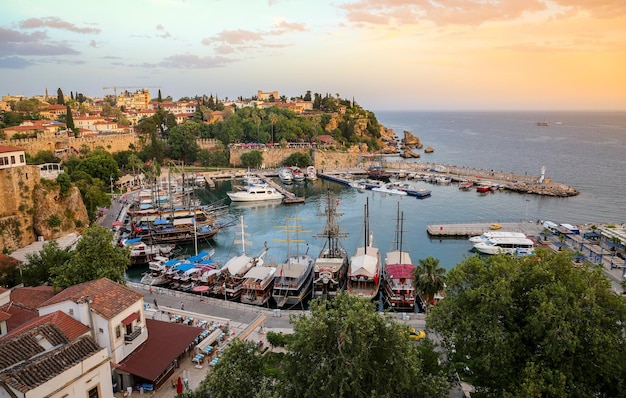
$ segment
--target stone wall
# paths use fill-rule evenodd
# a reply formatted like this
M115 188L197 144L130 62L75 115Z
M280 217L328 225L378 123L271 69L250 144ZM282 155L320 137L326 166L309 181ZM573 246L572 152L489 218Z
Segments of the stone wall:
M308 148L263 148L261 149L255 149L261 151L265 168L276 168L281 166L283 161L291 155L295 153L304 153L309 155L314 162L314 166L318 169L329 168L340 168L357 167L362 159L357 152L344 152L328 150ZM254 149L231 148L230 153L230 160L231 166L237 167L241 166L240 160L241 154L253 151Z
M22 148L30 155L33 156L40 151L52 151L52 152L65 150L69 152L73 151L78 152L84 144L91 150L99 146L111 153L128 150L131 144L137 147L138 141L136 134L102 134L98 135L78 138L61 135L47 136L25 139L0 141L0 145L4 145Z

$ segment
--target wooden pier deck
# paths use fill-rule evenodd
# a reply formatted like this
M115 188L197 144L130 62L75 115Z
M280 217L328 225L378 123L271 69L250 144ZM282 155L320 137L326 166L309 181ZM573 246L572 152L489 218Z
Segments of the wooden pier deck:
M269 178L264 174L260 173L256 175L269 185L271 186L284 195L283 203L288 204L304 203L306 198L296 196L294 193L289 191L279 184L270 178Z
M491 225L497 224L502 227L498 230L514 232L521 232L529 236L538 236L543 229L542 223L519 221L521 222L489 222L467 223L451 223L433 224L427 225L427 231L430 236L449 237L466 237L480 235L485 232L492 231Z

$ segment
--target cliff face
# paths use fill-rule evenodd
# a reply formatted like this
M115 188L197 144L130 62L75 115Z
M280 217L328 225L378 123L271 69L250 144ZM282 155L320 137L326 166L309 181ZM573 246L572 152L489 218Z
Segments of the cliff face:
M41 179L39 168L35 166L27 166L0 170L0 191L4 193L0 197L0 248L7 250L14 250L32 243L40 236L47 240L54 239L72 232L81 233L88 225L88 219L87 212L78 189L74 188L64 197L60 197L58 185L51 181L47 182Z

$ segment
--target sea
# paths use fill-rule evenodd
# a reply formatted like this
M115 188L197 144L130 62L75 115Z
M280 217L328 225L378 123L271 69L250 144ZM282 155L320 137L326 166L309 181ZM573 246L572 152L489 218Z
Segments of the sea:
M557 223L582 224L622 224L626 222L626 112L490 112L374 111L379 122L402 138L404 130L418 136L425 147L433 146L434 152L412 161L471 167L539 176L545 166L545 176L573 187L581 193L577 196L564 198L498 191L486 195L458 189L458 185L435 185L424 181L414 182L417 188L428 188L433 194L425 199L366 191L362 192L323 179L286 186L296 194L305 197L305 204L285 205L273 203L230 204L223 221L244 219L247 242L246 254L257 255L267 246L266 262L282 262L290 255L307 253L316 257L322 248L325 240L314 236L323 232L325 220L323 216L327 192L331 192L341 214L337 224L349 235L341 242L350 255L366 242L365 203L369 205L369 228L373 236L373 245L379 248L383 259L386 252L394 248L401 237L403 251L408 251L414 263L431 256L439 260L440 266L449 270L474 253L468 239L432 238L426 232L426 225L439 223L502 222L551 220ZM214 260L223 264L231 257L241 253L242 245L236 242L240 228L236 225L222 230L211 242L199 242L197 250L215 250ZM201 189L200 196L206 204L226 197L226 193L242 181L219 181L215 189ZM130 269L129 279L138 280L143 269ZM194 245L182 249L190 255L196 251ZM398 161L400 157L384 157L388 161ZM549 122L549 126L540 126L537 122ZM398 217L403 220L399 229Z

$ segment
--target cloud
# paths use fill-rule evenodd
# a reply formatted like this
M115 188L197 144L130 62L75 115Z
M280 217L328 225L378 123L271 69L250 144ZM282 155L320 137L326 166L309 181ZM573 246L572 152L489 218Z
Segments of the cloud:
M0 57L0 68L5 69L22 69L30 66L34 64L33 62L24 58L18 57Z
M441 0L434 2L427 0L361 0L356 2L338 6L344 11L349 22L359 25L366 24L388 25L401 24L417 24L425 22L429 22L439 25L461 25L476 26L489 21L498 21L513 20L521 17L526 13L546 10L548 6L541 0L527 0L523 1L509 0L495 2L480 0ZM575 0L560 0L564 1L577 1Z
M97 44L95 40L91 40L89 44L90 47L96 48L98 47Z
M205 56L207 57L200 57L196 55L188 54L179 54L177 55L169 56L154 66L161 66L159 67L172 68L195 69L207 69L221 67L234 62L234 61L228 58L219 56L215 57Z
M601 18L613 18L613 17L626 15L626 2L619 0L553 0L554 3L559 6L569 8L581 12L588 12L591 16Z
M31 34L27 34L3 28L0 28L0 57L5 57L13 55L19 55L23 56L27 55L36 56L71 55L78 55L79 52L62 43L47 42L48 37L45 33L39 32L34 32Z
M163 32L162 34L158 34L157 37L163 38L167 38L171 37L171 35L170 33L166 31L164 26L160 24L159 23L156 27L157 30Z
M201 44L205 44L213 42L222 42L227 43L233 45L238 45L246 42L263 41L263 35L259 33L246 30L239 29L237 30L225 30L219 33L215 36L210 39L203 39Z
M71 31L71 32L85 34L99 34L102 30L95 28L80 28L68 22L64 21L59 18L55 17L48 17L46 18L30 18L26 20L19 22L19 27L23 29L30 29L41 28L46 27L55 29Z

